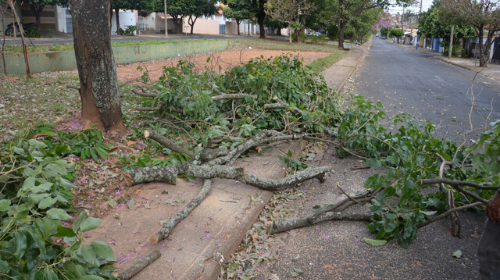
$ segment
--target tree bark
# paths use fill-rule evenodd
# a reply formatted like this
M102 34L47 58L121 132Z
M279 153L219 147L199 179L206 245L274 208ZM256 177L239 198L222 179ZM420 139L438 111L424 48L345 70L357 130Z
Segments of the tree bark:
M261 178L245 172L243 168L237 168L220 165L204 166L200 166L189 163L186 163L174 166L157 166L140 168L128 171L131 181L131 185L152 182L164 182L175 186L177 175L184 174L194 177L206 179L219 178L230 179L262 189L272 191L277 190L300 183L313 178L317 178L322 183L326 181L325 174L332 171L331 166L325 166L306 169L296 174L280 179L271 179Z
M119 9L117 8L115 9L116 17L116 34L121 35L120 25L119 16Z
M30 7L35 16L36 21L36 25L37 29L40 29L41 21L40 22L40 17L44 7L42 6L38 3L33 3L35 4L30 4Z
M237 19L236 21L237 25L237 35L240 36L240 26L241 20Z
M126 280L130 279L145 268L146 267L158 259L161 255L162 254L158 251L160 250L155 250L152 252L128 269L122 272L117 277L121 280Z
M346 22L345 24L343 20L340 20L339 23L339 36L338 49L344 49L344 35L347 24Z
M108 132L114 132L123 131L125 128L123 123L119 90L118 89L118 80L111 46L110 21L110 1L102 0L71 0L73 23L74 48L80 83L80 94L82 107L81 120L83 124L86 128L96 125L98 129Z
M265 34L264 21L264 20L266 16L265 9L264 5L265 5L266 0L256 0L254 1L258 1L258 12L256 13L257 21L259 25L259 31L261 40L262 39L266 38Z

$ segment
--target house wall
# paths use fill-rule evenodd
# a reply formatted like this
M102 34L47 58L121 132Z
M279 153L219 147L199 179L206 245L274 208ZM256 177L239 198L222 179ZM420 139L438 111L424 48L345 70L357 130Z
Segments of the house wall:
M40 21L42 29L49 29L56 30L57 26L56 25L56 16L55 14L56 6L45 5L41 13ZM29 3L24 2L21 7L22 22L27 23L36 22L36 18L30 7Z
M128 26L137 26L136 19L134 12L119 12L120 28L125 30ZM114 12L111 21L112 25L111 30L111 34L117 34L116 17L116 12ZM137 32L134 33L137 34Z
M198 18L194 24L193 33L202 34L210 34L215 35L219 34L219 21L211 20L200 18ZM184 18L184 23L183 32L188 33L190 32L191 28L191 27L188 23L188 17Z

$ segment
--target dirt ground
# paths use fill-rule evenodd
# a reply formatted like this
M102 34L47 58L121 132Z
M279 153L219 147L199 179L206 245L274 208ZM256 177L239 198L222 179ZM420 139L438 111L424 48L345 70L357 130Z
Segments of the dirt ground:
M241 49L239 50L232 50L197 54L186 56L181 56L146 62L140 62L122 65L117 65L117 72L120 82L131 82L140 81L141 74L143 73L136 68L141 67L149 72L149 76L152 81L156 81L162 75L164 66L168 67L177 65L179 60L186 60L195 64L197 69L201 71L207 67L212 70L219 71L219 66L221 67L221 71L225 71L241 63L245 63L255 58L260 57L266 58L275 57L284 54L295 56L297 55L303 58L303 62L307 65L313 62L314 60L328 56L331 53L323 52L294 52L274 50L248 49Z

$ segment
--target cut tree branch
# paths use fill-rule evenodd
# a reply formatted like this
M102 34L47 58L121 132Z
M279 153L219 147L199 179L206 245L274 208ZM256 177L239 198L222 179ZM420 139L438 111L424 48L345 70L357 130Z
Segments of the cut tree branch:
M223 94L215 96L212 97L212 100L215 101L229 99L242 99L248 97L253 99L257 99L257 95L253 95L241 93L237 94Z
M371 221L372 216L368 214L350 214L340 212L355 204L364 204L368 202L379 192L383 190L382 188L374 191L369 190L363 194L352 197L349 197L339 202L316 213L302 217L291 219L275 221L269 230L269 234L274 234L302 227L308 226L329 220L356 220Z
M210 179L205 179L203 186L200 191L181 211L171 218L167 223L163 225L159 232L158 232L150 238L151 242L155 244L164 239L168 237L168 236L176 225L190 214L205 198L211 190L212 182Z
M152 252L128 269L122 272L117 277L121 280L126 280L130 279L145 268L146 267L158 259L161 255L162 254L158 251L160 250L155 250Z
M426 185L443 183L452 186L456 185L457 186L468 186L483 190L497 190L498 188L499 187L494 187L484 186L470 182L462 181L458 181L452 180L445 178L435 178L433 179L425 179L421 180L422 185Z
M145 97L157 97L160 95L158 94L144 92L141 92L135 89L132 89L132 92L137 95Z
M334 170L329 166L325 166L306 169L296 174L279 179L271 179L261 178L251 174L245 173L243 168L237 168L220 165L206 166L200 166L190 163L184 163L176 166L157 166L140 168L128 171L128 174L131 178L131 185L152 182L163 182L175 185L176 181L177 175L184 174L188 176L199 178L208 179L216 178L233 179L245 184L266 190L277 190L300 183L313 178L317 178L322 183L326 181L325 174Z

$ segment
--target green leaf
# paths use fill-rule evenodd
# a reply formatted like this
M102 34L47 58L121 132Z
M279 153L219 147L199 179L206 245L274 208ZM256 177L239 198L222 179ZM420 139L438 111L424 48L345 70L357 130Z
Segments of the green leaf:
M41 184L38 186L31 188L31 192L33 193L37 193L50 191L53 185L52 183L48 182Z
M22 260L24 255L26 251L28 246L27 242L27 238L24 232L17 232L14 234L15 246L15 254L14 252L15 257L19 260Z
M51 219L56 220L70 220L71 218L71 216L67 214L65 210L62 209L52 208L46 212L46 216Z
M297 272L293 271L291 273L292 278L293 277L298 277L299 274Z
M57 233L53 236L58 237L72 237L76 236L76 234L73 230L73 229L61 226L58 226L57 229Z
M107 261L113 262L118 260L114 257L114 256L112 248L107 243L100 241L94 241L90 244L96 254L100 257L104 258Z
M364 238L364 241L368 244L374 246L382 246L386 244L387 242L387 240L378 240L374 239Z
M90 245L86 245L86 244L82 246L79 251L80 255L82 256L85 261L91 264L96 265L98 262L95 253L93 249Z
M28 191L35 186L36 179L33 177L28 177L24 182L22 187L18 193L18 194L16 195L21 196L22 192L20 191Z
M453 252L452 256L458 259L459 258L461 258L462 254L461 250L457 250Z
M10 270L9 265L6 261L0 260L0 273L7 274Z
M78 217L75 221L72 226L73 232L77 232L79 228L81 223L87 216L88 215L86 211L82 211L79 215Z
M105 279L101 277L96 275L86 275L77 279L80 280L103 280Z
M6 211L10 208L11 202L11 200L9 199L4 199L0 200L0 211Z
M431 216L436 214L438 212L436 211L420 211L420 213L422 213L426 215L427 216Z
M102 223L102 219L95 218L91 217L86 218L88 219L83 220L80 226L80 229L84 232L92 230L98 227Z
M98 162L98 158L96 152L95 153L94 149L91 148L90 151L91 156L94 160L94 161Z
M43 193L41 194L30 194L28 197L29 201L33 203L33 204L37 204L41 202L44 199L51 196L50 195L49 193Z
M38 207L41 209L45 209L52 206L57 202L57 198L45 197L38 205Z
M48 146L44 143L35 139L32 139L28 140L28 142L32 148L33 147L34 147L38 149L43 149L47 147Z

